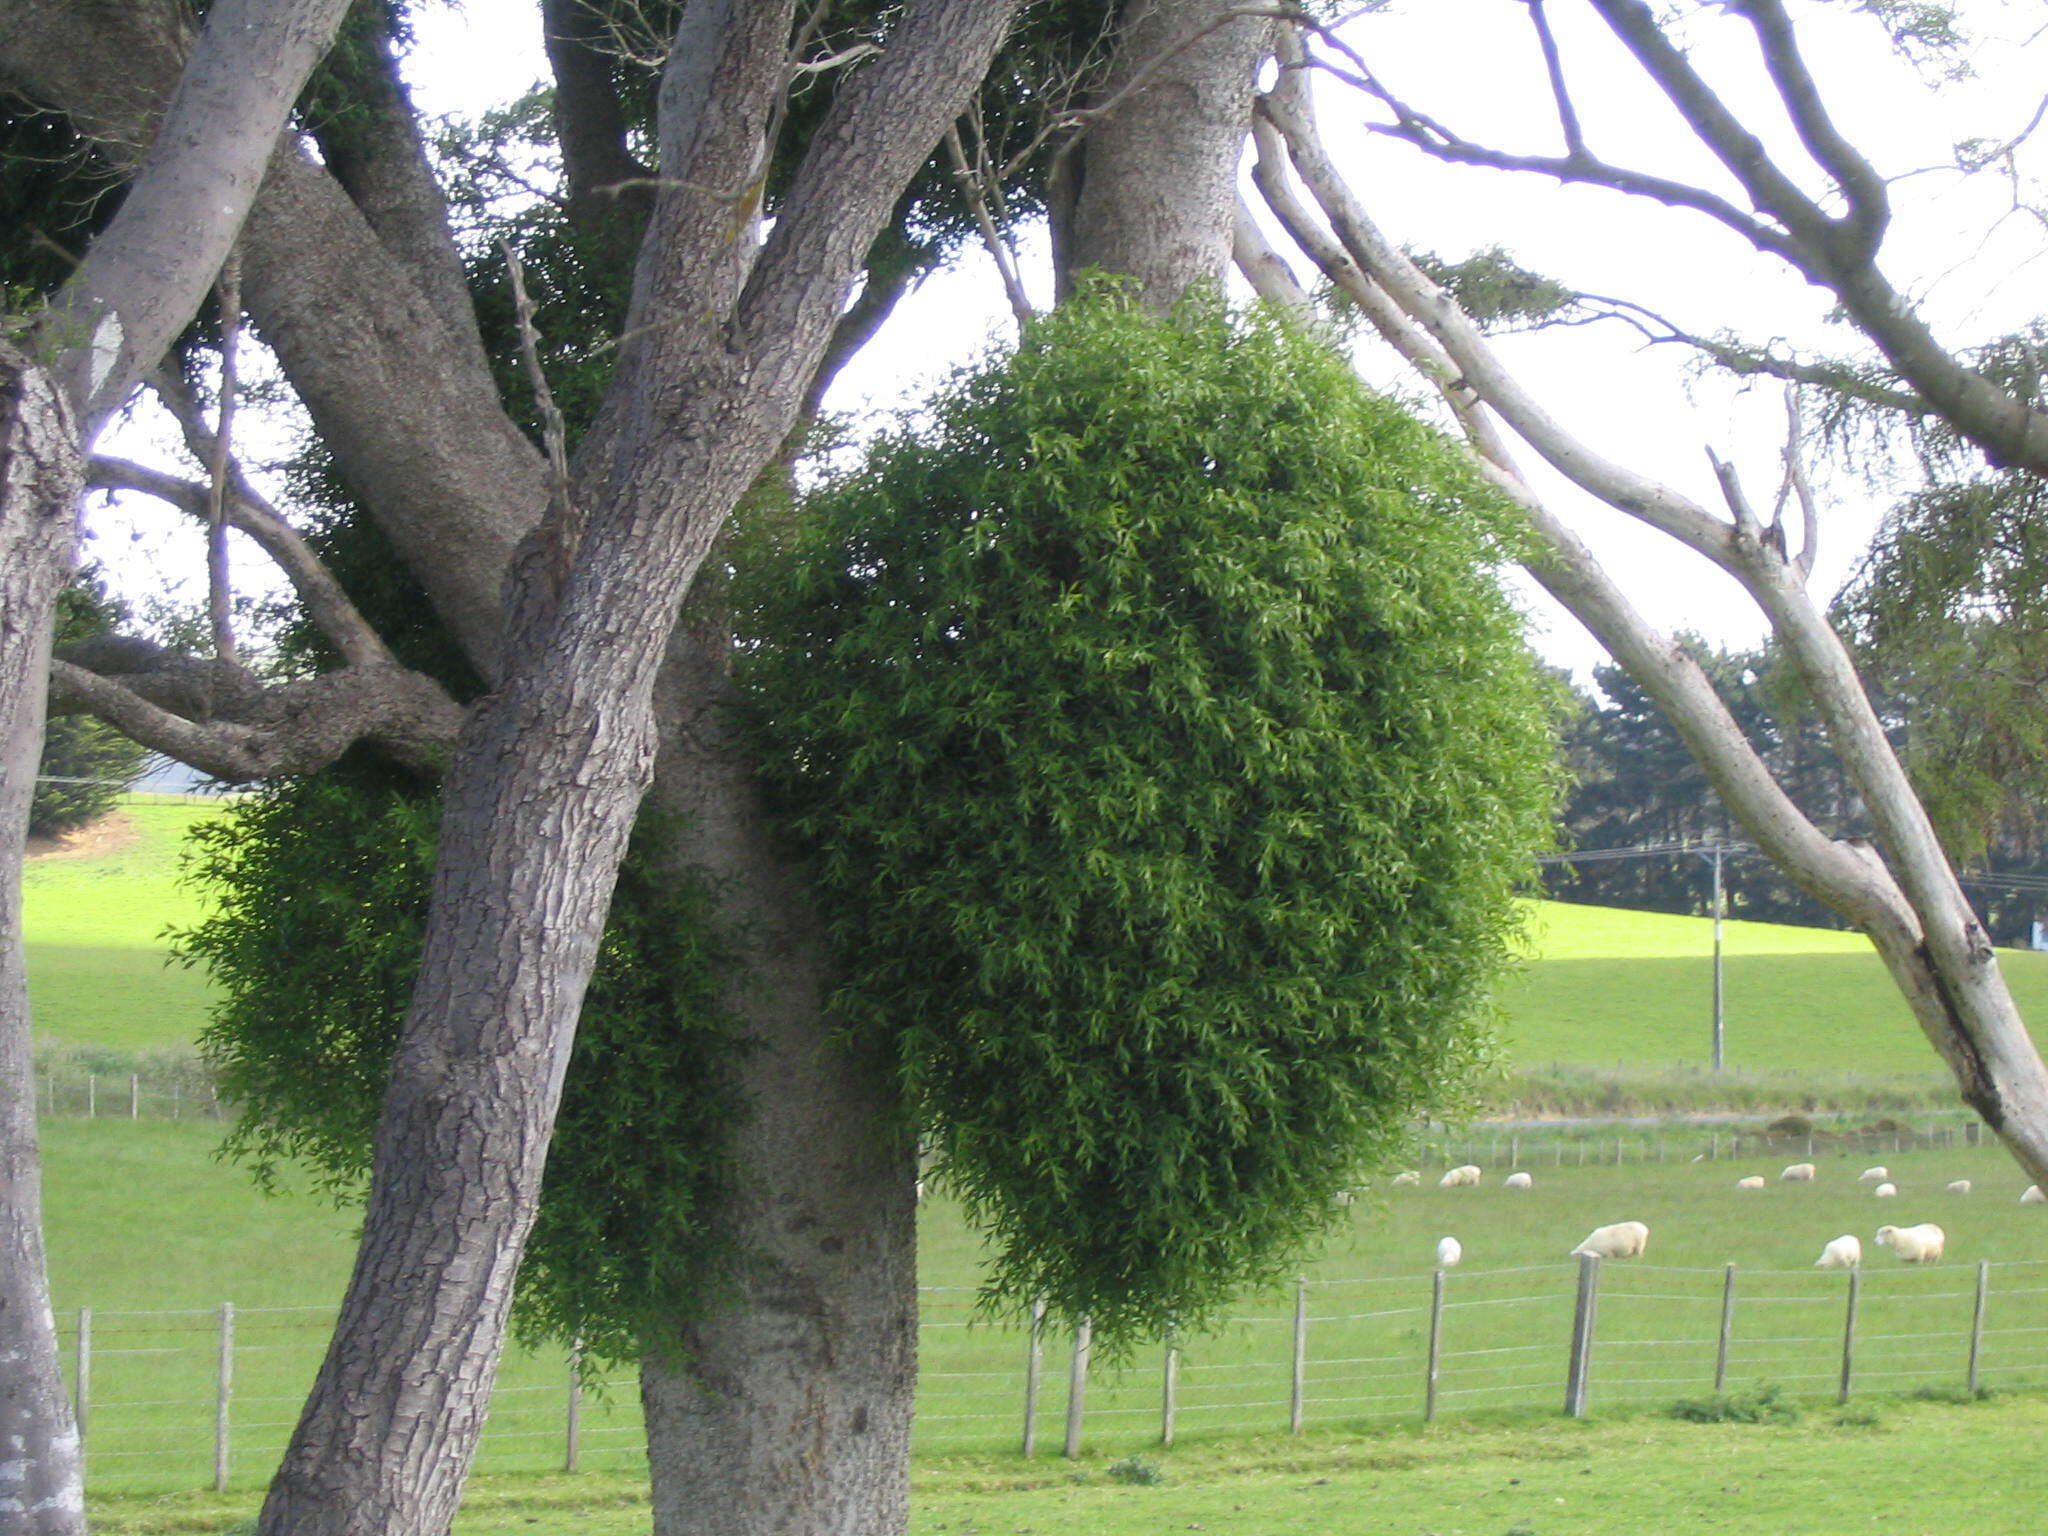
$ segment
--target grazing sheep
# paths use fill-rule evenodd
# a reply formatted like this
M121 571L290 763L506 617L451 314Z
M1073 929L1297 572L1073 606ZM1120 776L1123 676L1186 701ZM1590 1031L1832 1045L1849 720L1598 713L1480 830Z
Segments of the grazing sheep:
M1439 1240L1436 1251L1436 1263L1439 1268L1448 1268L1458 1264L1462 1257L1462 1246L1455 1237L1445 1236Z
M1439 1180L1439 1188L1448 1188L1480 1185L1483 1171L1476 1165L1462 1165L1449 1169Z
M1897 1186L1889 1181L1878 1185L1873 1192L1874 1197L1883 1198L1896 1197L1898 1193Z
M1527 1190L1533 1188L1533 1176L1525 1171L1517 1171L1508 1175L1503 1182L1503 1188L1518 1190Z
M1878 1244L1891 1246L1904 1263L1927 1263L1942 1259L1945 1243L1945 1232L1938 1225L1926 1223L1905 1228L1888 1225L1878 1228L1875 1239Z
M1391 1182L1393 1187L1398 1188L1419 1186L1422 1178L1418 1170L1406 1170L1394 1176Z
M1828 1242L1814 1267L1827 1268L1852 1268L1860 1265L1862 1254L1861 1243L1855 1235L1845 1234Z
M1331 1197L1331 1204L1341 1208L1349 1208L1355 1201L1355 1192L1349 1189L1345 1189L1338 1192Z
M1945 1192L1952 1194L1967 1195L1971 1193L1972 1187L1972 1181L1967 1179L1960 1179L1952 1182L1945 1186Z
M1785 1167L1779 1176L1781 1182L1812 1182L1816 1176L1816 1166L1811 1163L1800 1163Z
M1596 1228L1583 1242L1570 1251L1573 1256L1591 1256L1599 1258L1621 1258L1641 1256L1646 1250L1649 1228L1641 1222L1629 1221Z
M1736 1188L1744 1190L1762 1190L1766 1185L1765 1179L1759 1175L1753 1175L1737 1180Z
M2020 1204L2041 1204L2048 1203L2048 1194L2044 1194L2040 1186L2036 1185L2030 1185L2020 1198Z
M1882 1165L1877 1165L1863 1171L1858 1177L1858 1182L1885 1182L1890 1176L1887 1168Z

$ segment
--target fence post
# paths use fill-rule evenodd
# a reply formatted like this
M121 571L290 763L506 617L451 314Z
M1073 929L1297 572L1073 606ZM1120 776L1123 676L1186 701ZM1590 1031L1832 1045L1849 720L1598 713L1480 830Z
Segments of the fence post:
M1600 1260L1592 1254L1581 1254L1580 1261L1566 1396L1566 1412L1570 1417L1581 1418L1585 1416L1588 1394L1590 1357L1592 1352Z
M1717 1395L1724 1391L1732 1336L1732 1327L1736 1286L1736 1265L1732 1262L1725 1265L1723 1294L1718 1337L1714 1390Z
M1080 1454L1087 1374L1092 1343L1092 1328L1090 1320L1085 1317L1079 1321L1074 1338L1070 1369L1063 1455L1071 1459Z
M139 1074L131 1074L129 1102L131 1122L139 1119Z
M565 1419L565 1441L564 1472L573 1474L579 1470L580 1454L581 1353L583 1340L578 1336L571 1341L568 1363L568 1388Z
M81 1461L84 1455L89 1420L92 1335L92 1308L80 1306L77 1317L75 1347L74 1414L76 1430L79 1437Z
M1024 1415L1021 1454L1028 1459L1035 1451L1037 1413L1042 1357L1042 1333L1046 1304L1043 1296L1033 1299L1028 1338L1025 1384Z
M1165 1347L1162 1381L1162 1404L1161 1445L1170 1448L1174 1442L1176 1413L1176 1395L1179 1354L1177 1346L1170 1342Z
M96 1119L96 1073L88 1073L88 1084L87 1101L88 1119Z
M1442 1324L1446 1278L1446 1271L1440 1267L1433 1272L1425 1392L1425 1423L1433 1422L1436 1413L1441 1356Z
M1289 1410L1290 1433L1299 1434L1303 1428L1307 1326L1307 1282L1305 1276L1296 1276Z
M171 1088L172 1113L171 1118L176 1120L181 1118L181 1106L182 1096L180 1086L174 1082Z
M1974 1396L1979 1390L1979 1370L1984 1323L1988 1294L1988 1260L1979 1260L1978 1267L1969 1348L1967 1382L1969 1392Z
M1812 1133L1808 1132L1805 1139L1805 1150L1806 1156L1810 1159L1814 1153L1814 1138Z
M1848 1285L1838 1403L1846 1404L1850 1399L1853 1367L1855 1330L1860 1292L1860 1266L1851 1266L1848 1273Z
M1510 1138L1510 1148L1509 1159L1511 1168L1519 1168L1521 1164L1521 1146L1519 1134Z
M219 1339L215 1428L214 1491L223 1492L227 1489L229 1466L230 1403L232 1386L234 1347L234 1305L230 1302L222 1302L219 1314Z
M1710 1134L1710 1148L1709 1157L1711 1161L1719 1161L1720 1149L1718 1132Z
M1972 1148L1977 1147L1980 1143L1981 1126L1979 1122L1971 1121L1965 1123L1965 1143Z

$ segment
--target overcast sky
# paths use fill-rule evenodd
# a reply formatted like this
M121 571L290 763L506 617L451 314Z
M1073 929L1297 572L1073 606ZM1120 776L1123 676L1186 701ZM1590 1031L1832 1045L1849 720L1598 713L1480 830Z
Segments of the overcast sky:
M1642 301L1701 333L1728 330L1847 348L1818 294L1705 218L1526 176L1436 165L1407 146L1361 130L1374 107L1338 85L1320 95L1325 131L1374 215L1398 242L1454 257L1494 244L1573 287ZM1692 382L1676 348L1648 348L1617 324L1508 339L1503 345L1558 416L1601 450L1718 505L1706 449L1735 459L1763 503L1776 486L1784 407L1777 391ZM1924 73L1894 57L1880 31L1844 0L1797 8L1810 58L1839 123L1890 177L1947 163L1962 138L2006 139L2025 128L2041 103L2040 6L1973 0L1964 10L1984 40L1965 57L1972 75L1931 93ZM1522 0L1418 0L1352 23L1346 35L1394 88L1468 137L1514 150L1555 150L1549 102ZM1970 182L1928 171L1894 184L1898 215L1883 266L1954 343L2015 329L2040 311L2042 226L2011 211L2012 188L1989 175ZM1006 333L1009 321L985 257L972 250L907 300L883 335L841 377L829 405L853 413L889 409ZM436 113L472 114L520 94L544 74L537 6L517 0L425 7L408 69L421 107ZM1592 148L1638 168L1718 183L1714 169L1582 3L1551 4ZM1728 644L1755 642L1762 627L1734 584L1664 539L1559 488L1557 498L1637 599L1667 629L1691 629ZM189 601L196 538L147 505L130 513L93 512L101 559L124 570L127 586L181 580ZM1829 475L1818 585L1831 592L1859 559L1882 508L1852 477ZM1742 26L1694 6L1696 55L1735 101L1761 102L1764 85ZM1536 645L1553 660L1583 670L1603 658L1577 625L1532 593ZM1383 357L1361 349L1361 371L1409 387Z

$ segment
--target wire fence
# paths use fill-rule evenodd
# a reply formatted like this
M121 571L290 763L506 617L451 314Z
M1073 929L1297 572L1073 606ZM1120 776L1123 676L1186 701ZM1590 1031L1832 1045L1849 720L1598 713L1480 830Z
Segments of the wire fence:
M1130 1450L1191 1437L1511 1409L1582 1413L1604 1406L1656 1404L1773 1384L1796 1396L1835 1398L1926 1389L1965 1391L2048 1386L2048 1260L1888 1267L1866 1271L1671 1268L1628 1260L1317 1280L1257 1299L1215 1332L1103 1367L1086 1333L988 1322L969 1287L920 1288L920 1369L914 1452ZM259 1484L280 1456L333 1324L333 1308L248 1308L73 1313L72 1379L92 1487L128 1492ZM506 1360L478 1455L481 1470L535 1471L630 1465L645 1457L635 1379L580 1376L563 1359L524 1353Z

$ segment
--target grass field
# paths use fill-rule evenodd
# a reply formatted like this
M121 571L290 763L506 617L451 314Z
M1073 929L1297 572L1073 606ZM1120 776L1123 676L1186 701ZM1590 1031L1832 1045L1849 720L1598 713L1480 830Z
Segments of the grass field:
M94 833L90 855L60 854L30 860L23 874L24 923L32 1004L39 1040L62 1047L129 1053L188 1049L202 1018L211 987L199 972L167 963L166 929L194 922L201 913L199 897L177 879L185 834L194 822L219 812L219 802L194 798L134 796Z
M1014 1458L929 1457L912 1470L913 1536L1160 1536L1189 1530L1220 1536L1519 1536L1698 1536L1734 1532L1755 1536L1926 1536L1957 1529L1979 1536L2032 1536L2041 1529L2037 1462L2048 1427L2048 1399L2015 1397L1974 1404L1890 1403L1847 1424L1822 1411L1789 1425L1697 1425L1642 1414L1365 1433L1332 1431L1248 1439L1147 1454L1164 1481L1146 1487L1114 1480L1105 1457L1024 1463ZM581 1536L644 1536L648 1519L642 1479L601 1473L575 1476L479 1476L471 1485L454 1536L520 1536L569 1531ZM94 1528L105 1536L201 1536L230 1531L254 1513L254 1495L243 1492L94 1501Z

